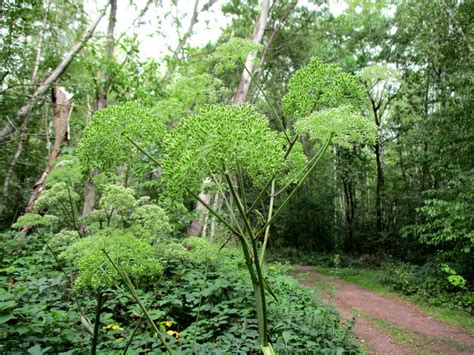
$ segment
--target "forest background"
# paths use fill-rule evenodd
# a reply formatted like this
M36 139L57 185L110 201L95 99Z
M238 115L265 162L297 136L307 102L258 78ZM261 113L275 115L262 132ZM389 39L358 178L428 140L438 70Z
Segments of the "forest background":
M336 63L342 71L356 77L364 92L366 103L362 113L376 128L376 140L331 145L317 167L297 191L290 182L280 194L293 196L269 229L268 248L272 260L342 266L384 268L393 287L406 294L416 294L437 304L472 313L474 272L471 265L474 234L474 143L472 114L474 5L471 1L436 0L282 1L160 1L93 3L71 0L4 1L1 6L0 71L0 230L5 230L3 252L9 251L18 235L8 231L26 211L38 216L55 215L59 222L29 221L29 233L41 227L76 230L79 235L86 235L94 223L105 223L120 217L124 228L133 228L141 213L157 217L145 230L179 239L184 235L201 237L211 242L225 241L225 227L203 208L203 202L229 214L216 187L203 184L199 196L188 194L170 200L161 181L162 166L154 163L161 158L160 146L146 146L159 129L170 130L211 103L253 104L256 111L268 117L269 124L275 132L292 131L291 116L282 100L289 92L294 74L317 58L322 63ZM127 106L127 154L115 129L105 135L107 128L90 124L105 111L120 122L123 112L99 110L133 101L136 106ZM229 65L228 54L220 49L237 37L257 46L247 48L240 62ZM317 145L307 134L297 137L308 160L318 155ZM126 206L129 191L138 204L148 209L121 212L117 206ZM160 117L167 127L144 126L149 115ZM88 139L97 140L94 150L87 150ZM101 207L107 217L97 217ZM132 116L143 111L140 121ZM277 118L283 117L285 131ZM3 260L3 269L12 261Z

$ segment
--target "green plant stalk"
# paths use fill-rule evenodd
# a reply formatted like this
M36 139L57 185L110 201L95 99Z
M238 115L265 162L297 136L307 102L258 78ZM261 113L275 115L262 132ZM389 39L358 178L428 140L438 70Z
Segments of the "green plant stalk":
M315 154L301 170L299 171L298 172L287 184L274 194L277 196L281 194L284 191L292 184L296 181L297 181L297 178L306 171L307 171L308 167L312 166L313 163L318 159L319 159L319 154Z
M216 211L198 196L190 191L188 191L191 195L199 200L207 210L217 218L235 235L239 238L246 262L254 290L257 313L257 319L259 326L259 334L262 346L268 346L268 340L266 326L266 309L262 300L262 291L263 293L263 300L265 300L263 282L260 283L257 275L262 273L255 270L253 265L260 266L258 260L258 254L256 254L257 258L257 262L256 263L243 232L239 226L236 228L231 225ZM244 211L240 201L237 196L230 177L227 174L226 179L231 188L231 192L235 200L241 208L240 211ZM243 216L247 226L249 227L247 230L253 233L244 212Z
M98 342L99 331L100 327L100 318L102 309L103 299L103 293L100 289L97 294L97 302L95 315L94 326L94 335L92 339L91 354L92 355L96 355L96 351Z
M75 212L74 204L72 200L71 192L70 189L69 182L66 182L66 185L68 193L68 198L71 210L71 216L74 227L76 230L80 238L84 237L83 236L77 223L76 210Z
M132 139L125 135L125 138L133 145L142 153L145 155L156 164L159 166L160 164L157 160L142 148L135 142Z
M260 264L263 265L265 254L266 247L268 240L270 232L270 224L268 224L265 230L265 233L261 249L260 258ZM271 220L273 212L274 203L275 195L275 179L273 179L271 185L271 191L270 198L268 215L267 222Z
M281 126L283 132L288 142L290 142L290 139L287 134L284 122L283 121L278 114L276 110L266 95L261 86L246 66L244 62L240 60L241 63L253 81L256 85L258 89L262 94L264 98L270 107Z
M202 203L205 208L217 218L233 233L238 236L241 236L241 232L240 232L228 222L216 211L209 205L204 201L197 195L191 191L189 190L188 189L188 193L192 195L195 198L201 203Z
M255 209L257 205L264 196L273 179L277 176L273 176L273 177L269 179L258 195L257 197L248 209L247 214L247 216ZM286 160L291 152L298 138L297 134L290 142L290 146L289 144L287 151L285 153L284 159Z
M126 272L118 267L113 261L105 250L103 248L103 252L111 264L118 273L131 293L132 297L137 303L146 317L150 324L150 325L169 354L173 354L172 350L169 346L153 320L150 315L148 311L141 301L138 294Z
M249 221L246 215L246 211L244 206L232 183L232 181L229 174L225 174L225 177L233 197L236 202L238 209L251 242L253 259L251 259L252 263L251 272L252 279L255 296L260 343L262 347L268 346L267 322L266 311L266 304L264 284L262 272L258 256L257 240L254 235Z
M44 238L44 236L38 230L38 234L49 251L52 255L56 263L60 270L63 274L70 285L73 298L78 308L79 313L81 317L81 323L89 334L94 337L94 333L92 328L90 322L86 316L79 302L79 300L74 290L74 287L71 281L71 279L62 266L56 254Z
M288 202L292 197L299 189L306 180L317 165L329 146L332 139L332 134L325 143L318 154L318 156L313 165L309 169L293 190L282 203L267 223L256 233L256 237L260 236L273 221L282 211Z

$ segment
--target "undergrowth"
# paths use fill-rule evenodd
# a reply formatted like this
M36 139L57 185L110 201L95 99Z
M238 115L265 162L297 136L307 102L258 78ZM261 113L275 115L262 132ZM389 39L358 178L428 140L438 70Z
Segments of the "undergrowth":
M152 318L166 329L166 339L170 346L182 352L195 353L254 353L258 352L258 334L251 286L240 251L228 246L219 253L219 247L197 238L175 240L162 238L154 247L156 258L164 268L158 280L152 276L139 280L139 293L143 303L147 305ZM0 263L0 352L80 354L88 351L92 339L82 326L78 306L74 300L72 287L37 234L25 236L18 233L5 233L0 236L0 252L3 257ZM337 312L315 299L311 292L300 287L291 279L270 266L265 272L276 298L269 301L269 332L275 350L284 353L306 352L329 353L354 353L358 350L348 337L352 324L342 322ZM161 350L161 343L154 337L135 302L127 297L119 285L104 290L105 301L102 315L98 353L113 353L124 350L128 345L128 353L148 353ZM92 290L80 288L78 292L78 301L86 317L93 318L95 303ZM77 269L71 264L62 261L65 272L77 278ZM65 249L64 245L53 240L51 244L58 253ZM51 236L44 237L51 243Z

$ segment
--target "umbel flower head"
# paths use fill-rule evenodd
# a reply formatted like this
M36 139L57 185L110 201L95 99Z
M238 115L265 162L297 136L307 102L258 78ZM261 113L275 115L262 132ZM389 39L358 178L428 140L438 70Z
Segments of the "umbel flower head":
M94 168L99 168L103 171L113 171L123 163L132 164L141 159L141 155L137 151L135 147L127 138L131 139L148 152L153 152L160 149L160 145L162 138L166 131L166 126L164 118L154 114L140 105L133 103L127 103L122 105L108 107L95 113L91 123L85 128L83 137L78 148L78 156L83 167L87 169Z
M193 116L185 120L165 137L162 178L166 193L175 196L183 195L185 188L195 193L199 193L203 181L214 174L219 177L223 173L235 173L240 168L255 182L263 182L281 170L285 167L283 146L277 133L269 128L267 119L263 115L256 113L253 107L248 105L214 105L206 107Z

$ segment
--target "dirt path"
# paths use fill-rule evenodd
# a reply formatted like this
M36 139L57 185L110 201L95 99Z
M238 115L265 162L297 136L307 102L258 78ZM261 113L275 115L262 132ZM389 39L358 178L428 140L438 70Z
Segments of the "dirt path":
M334 304L344 318L356 317L356 322L353 331L362 343L366 344L369 353L380 354L474 354L474 337L466 332L432 318L410 303L400 300L378 295L364 288L336 278L322 275L315 272L314 267L300 266L293 266L292 276L296 278L302 285L315 289L320 292L322 297Z

